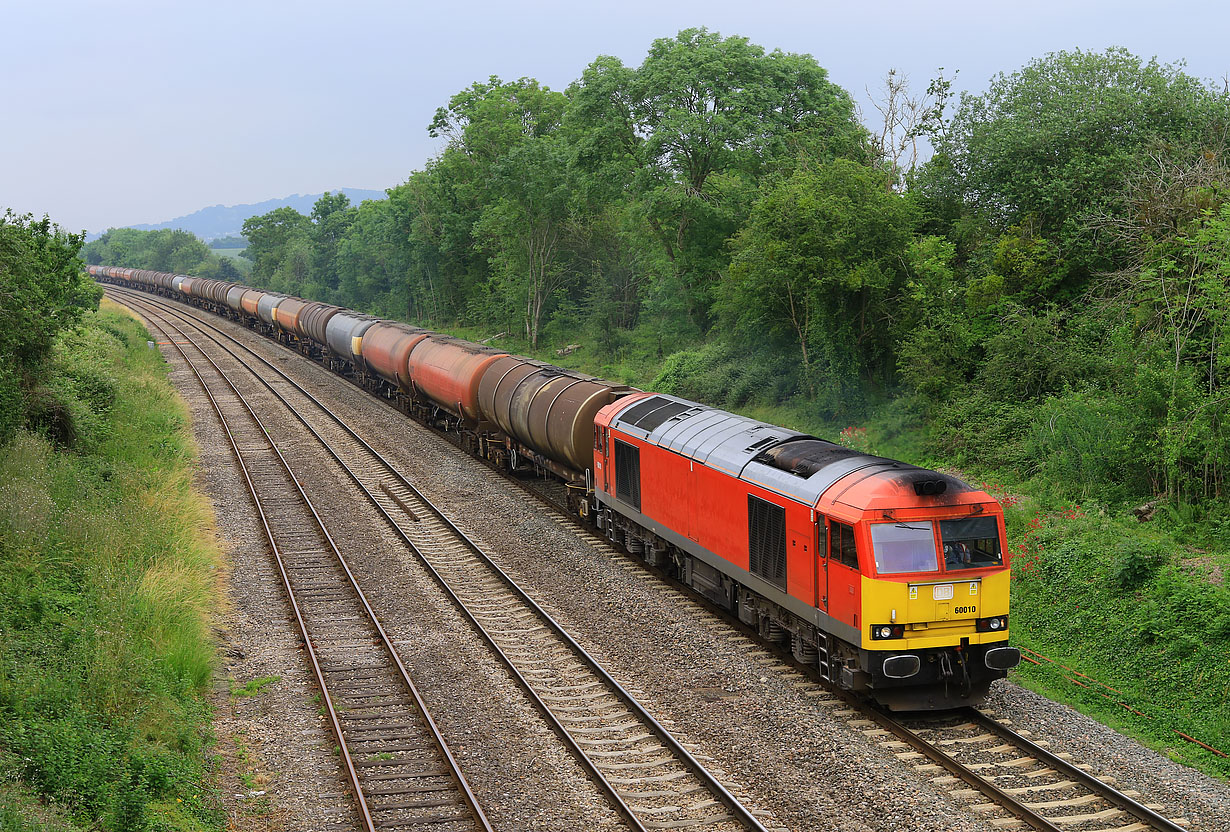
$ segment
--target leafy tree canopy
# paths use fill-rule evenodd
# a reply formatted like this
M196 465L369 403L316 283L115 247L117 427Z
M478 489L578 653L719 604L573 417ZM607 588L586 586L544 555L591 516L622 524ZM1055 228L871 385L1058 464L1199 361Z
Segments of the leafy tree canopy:
M266 214L245 220L242 228L244 237L250 242L243 256L254 263L253 277L258 281L269 281L293 244L308 237L312 220L290 207L280 207Z
M742 37L726 37L702 28L683 30L675 37L656 40L640 68L630 69L613 56L596 59L572 87L568 124L580 164L601 180L603 188L636 192L645 206L648 223L677 273L690 288L692 315L697 323L705 321L711 284L724 262L722 246L746 216L755 197L755 182L793 149L792 138L819 138L828 156L851 153L862 147L865 133L855 120L853 104L847 92L829 82L826 71L810 56L766 50Z
M937 146L945 165L951 166L941 188L955 190L965 209L996 230L1029 225L1029 235L1051 239L1074 268L1084 274L1114 266L1115 251L1101 251L1083 227L1089 216L1122 212L1121 188L1129 170L1140 161L1143 149L1158 140L1190 146L1212 140L1214 126L1226 127L1227 99L1182 71L1181 66L1143 60L1118 47L1103 52L1063 51L1050 54L1009 75L999 74L984 94L964 96L951 125Z
M19 216L8 210L0 218L0 442L6 441L24 421L26 395L42 378L53 341L58 333L76 325L85 311L97 307L101 292L95 283L84 275L82 261L78 255L84 236L65 232L45 217L37 221L29 215Z

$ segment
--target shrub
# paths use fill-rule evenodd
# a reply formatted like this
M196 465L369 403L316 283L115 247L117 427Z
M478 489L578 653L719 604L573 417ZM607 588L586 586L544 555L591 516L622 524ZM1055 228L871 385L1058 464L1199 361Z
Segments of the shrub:
M1167 561L1168 555L1165 549L1154 543L1129 538L1121 544L1113 565L1111 577L1115 586L1125 591L1134 591L1142 586L1154 576L1160 566Z
M696 400L716 407L736 407L749 404L775 404L788 399L798 393L798 369L794 362L780 355L737 346L725 341L714 341L697 348L674 353L667 358L651 387L662 392Z

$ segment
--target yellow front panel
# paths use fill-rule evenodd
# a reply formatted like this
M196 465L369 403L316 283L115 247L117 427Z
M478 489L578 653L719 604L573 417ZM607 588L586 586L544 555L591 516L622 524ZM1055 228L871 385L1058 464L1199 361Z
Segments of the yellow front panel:
M920 649L955 645L965 638L973 645L1007 640L1007 631L977 633L974 619L1007 614L1009 605L1009 571L1003 570L980 578L937 582L932 579L912 583L862 577L863 631L863 648L877 650ZM900 623L905 626L905 638L875 641L870 639L870 626ZM951 587L952 598L946 598L948 587Z

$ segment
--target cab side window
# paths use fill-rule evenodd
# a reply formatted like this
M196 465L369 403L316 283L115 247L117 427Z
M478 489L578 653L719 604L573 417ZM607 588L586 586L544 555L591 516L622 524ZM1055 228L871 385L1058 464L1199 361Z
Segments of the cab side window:
M829 558L857 570L859 566L854 536L854 530L851 526L831 520L829 526Z

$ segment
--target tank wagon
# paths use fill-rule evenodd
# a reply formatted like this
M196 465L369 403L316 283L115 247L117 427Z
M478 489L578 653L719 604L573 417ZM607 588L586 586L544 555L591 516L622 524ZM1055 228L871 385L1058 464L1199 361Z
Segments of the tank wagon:
M1002 509L992 497L958 479L672 396L639 390L445 335L323 304L208 279L91 265L94 278L163 294L230 316L302 352L439 429L459 434L467 450L511 471L531 471L560 478L568 487L570 508L627 551L679 579L774 642L789 644L794 656L839 687L862 693L893 709L942 709L980 702L992 681L1020 662L1019 651L1008 644L1009 568Z

